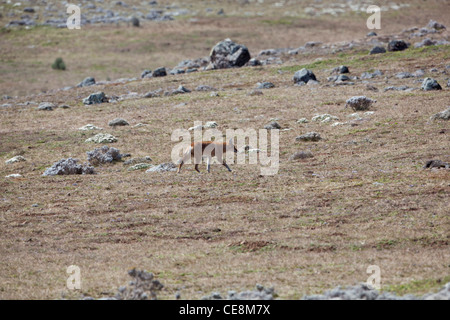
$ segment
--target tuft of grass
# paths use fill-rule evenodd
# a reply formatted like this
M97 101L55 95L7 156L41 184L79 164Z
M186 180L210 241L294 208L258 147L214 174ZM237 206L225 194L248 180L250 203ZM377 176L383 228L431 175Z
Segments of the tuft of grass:
M414 295L423 294L437 290L441 287L446 283L450 281L450 276L446 276L442 278L430 279L414 280L403 284L395 285L389 285L383 287L383 291L396 293L397 295L416 294Z
M62 58L58 57L60 58L56 58L54 62L51 67L53 68L51 69L58 70L66 70L66 66Z

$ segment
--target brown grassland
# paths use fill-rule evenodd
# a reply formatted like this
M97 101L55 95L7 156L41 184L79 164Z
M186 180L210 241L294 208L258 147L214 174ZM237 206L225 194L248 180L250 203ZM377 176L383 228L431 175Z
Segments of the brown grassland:
M228 37L247 46L254 56L261 49L297 46L313 40L326 43L363 39L368 31L365 25L366 15L293 19L281 23L275 12L272 16L243 18L238 16L184 18L168 22L145 22L140 29L129 26L84 26L80 31L46 28L0 30L0 94L19 96L2 102L16 105L0 108L0 299L40 299L79 298L81 294L99 297L112 294L129 280L126 271L134 267L151 271L166 286L158 298L171 300L178 291L184 299L197 299L213 291L253 289L256 283L274 287L280 299L294 299L338 286L366 282L368 265L380 265L383 290L419 294L437 289L450 280L449 219L450 170L423 170L424 162L435 158L450 162L449 122L429 120L430 116L449 106L448 74L428 72L432 67L442 71L450 62L450 46L436 46L369 56L366 51L352 50L337 54L291 56L282 65L206 71L63 91L52 90L76 84L89 75L99 80L138 77L142 70L173 66L183 59L207 56L213 44ZM258 165L230 165L233 172L214 164L209 175L202 165L200 175L188 164L181 174L130 171L120 163L96 167L98 174L42 177L43 170L62 158L73 157L85 161L87 152L98 146L83 142L94 133L76 130L89 122L119 138L113 146L134 157L150 155L154 164L170 161L172 130L192 127L195 121L216 121L223 132L228 128L263 128L273 117L287 131L280 132L280 169L275 176L261 176ZM389 35L433 19L450 26L449 16L440 9L443 2L414 1L402 16L387 11L380 34ZM104 91L107 96L184 86L192 90L200 84L217 87L219 96L193 91L189 94L84 106L80 101L94 91ZM329 123L296 123L298 119L328 112L345 122L352 111L345 107L345 99L361 94L377 100L372 109L375 113L357 125L331 127ZM354 76L376 68L389 75L371 80L380 92L368 91L361 81L352 86L326 86L330 68L345 64ZM422 68L442 85L443 91L382 91L387 85L421 86L410 79L395 79L394 73L414 70ZM304 65L313 70L321 83L317 86L293 86L292 75ZM82 290L73 292L66 289L66 268L72 264L81 267ZM40 112L35 105L16 106L23 101L65 103L71 108ZM295 136L312 131L319 132L324 139L317 142L295 142ZM265 90L262 96L247 95L261 81L273 82L276 88ZM290 154L309 149L315 157L289 162ZM121 116L132 125L112 129L107 122ZM49 65L61 55L69 70L55 71ZM7 165L4 161L22 154L28 161ZM21 173L23 178L4 178L11 173ZM148 126L132 127L139 122Z

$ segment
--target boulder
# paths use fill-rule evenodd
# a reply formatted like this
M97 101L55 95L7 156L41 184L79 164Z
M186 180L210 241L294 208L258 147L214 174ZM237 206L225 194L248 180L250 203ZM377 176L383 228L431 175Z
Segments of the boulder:
M217 69L229 68L236 67L241 67L245 65L251 58L249 51L245 45L237 44L229 39L225 39L225 40L218 43L213 47L210 53L210 59L212 68Z

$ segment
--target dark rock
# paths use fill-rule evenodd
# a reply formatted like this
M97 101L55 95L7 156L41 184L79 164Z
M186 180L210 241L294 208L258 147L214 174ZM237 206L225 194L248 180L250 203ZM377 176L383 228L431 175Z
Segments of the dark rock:
M295 73L293 78L294 82L298 84L299 83L301 82L306 83L311 80L317 81L316 77L313 72L307 69L303 68Z
M373 31L372 31L366 34L368 35L365 36L370 37L377 36L377 33Z
M272 122L264 127L264 128L268 130L275 129L281 129L281 126L276 122L274 121Z
M167 73L165 67L163 67L156 69L153 73L153 77L160 77L167 76Z
M369 54L378 54L385 53L386 51L386 49L384 47L377 46L373 47L370 51Z
M426 164L422 167L425 169L430 168L428 169L435 168L444 168L448 169L450 168L450 164L442 161L440 160L430 160L426 162Z
M393 40L389 42L388 47L388 51L402 51L408 48L408 44L405 41L401 40Z
M40 103L37 109L40 110L51 111L56 107L53 103L47 102L42 102L44 103Z
M112 120L108 123L108 125L113 127L118 126L126 126L130 124L124 119L120 118L116 118Z
M245 65L250 59L250 54L248 49L243 45L237 44L230 40L231 39L227 39L216 44L212 49L210 55L210 60L213 68L218 69L236 67L241 67Z
M343 66L340 66L338 70L340 74L350 73L349 72L349 70L347 66L341 65Z

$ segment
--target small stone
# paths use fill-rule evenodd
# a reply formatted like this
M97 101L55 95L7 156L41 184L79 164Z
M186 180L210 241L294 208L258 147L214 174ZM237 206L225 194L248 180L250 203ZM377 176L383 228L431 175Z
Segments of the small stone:
M297 123L308 123L309 122L307 118L301 118L297 120Z
M263 83L258 83L256 89L268 89L273 88L276 86L273 83L269 82L261 82Z
M297 137L296 136L296 141L318 141L322 139L319 133L315 132L308 132L308 133L301 135Z
M116 118L112 120L108 123L108 125L113 127L118 126L127 126L130 124L124 119L120 118Z
M272 121L272 122L264 127L264 128L268 130L277 129L281 129L281 127L276 121Z

